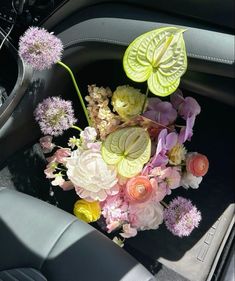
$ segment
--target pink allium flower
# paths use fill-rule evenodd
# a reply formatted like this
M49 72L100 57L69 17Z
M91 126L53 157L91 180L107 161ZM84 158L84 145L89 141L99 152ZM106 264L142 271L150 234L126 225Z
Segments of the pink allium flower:
M49 153L52 151L55 146L54 142L53 144L52 141L52 136L43 136L45 137L41 137L39 141L41 148L44 154Z
M133 237L137 235L137 231L136 228L133 228L129 225L131 224L124 224L123 227L123 233L120 233L120 235L124 238L128 238Z
M135 228L138 230L144 230L157 229L159 226L163 221L163 208L160 203L157 203L151 200L150 200L143 203L130 204L129 207L129 220L131 227Z
M200 177L205 175L208 171L209 167L209 163L208 159L205 155L198 153L188 153L186 156L186 167L187 171L191 173L195 176Z
M154 121L163 125L167 126L175 121L177 117L177 111L173 108L171 103L169 102L162 102L160 99L156 98L149 98L148 101L148 105L147 109L144 113L143 116L144 116Z
M49 97L39 103L34 112L35 120L38 121L41 130L43 134L48 135L57 136L62 135L63 132L75 124L76 120L74 116L74 112L72 106L72 102L64 100L58 97Z
M123 224L123 223L128 222L128 204L124 199L124 198L121 191L119 193L113 196L108 196L105 201L101 203L102 207L102 214L105 218L108 231L109 232L113 231L114 230Z
M20 39L19 44L19 54L27 64L31 65L34 69L39 70L47 69L51 67L51 65L59 61L60 61L62 55L63 47L61 40L51 33L50 33L43 28L35 27L30 27L24 34Z
M189 236L194 228L199 226L199 222L201 221L201 214L194 205L192 205L191 201L186 199L182 197L177 197L170 202L169 207L164 210L164 219L167 229L175 235L181 237L185 236Z

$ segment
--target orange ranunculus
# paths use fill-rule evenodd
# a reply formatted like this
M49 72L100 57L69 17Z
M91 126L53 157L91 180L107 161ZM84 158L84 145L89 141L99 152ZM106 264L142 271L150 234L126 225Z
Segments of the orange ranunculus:
M131 179L127 182L126 187L126 193L129 200L135 202L143 202L149 199L151 195L152 191L152 186L148 178L144 176L138 176L136 177Z
M187 171L191 173L195 176L199 177L200 176L204 176L207 172L209 167L209 163L208 158L204 155L197 153L193 153L189 154L186 160L186 167Z

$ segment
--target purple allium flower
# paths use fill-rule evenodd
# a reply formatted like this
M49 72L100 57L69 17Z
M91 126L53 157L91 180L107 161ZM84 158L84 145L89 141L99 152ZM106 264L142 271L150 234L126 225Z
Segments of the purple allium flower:
M51 135L55 136L62 135L62 133L73 125L74 125L77 120L75 119L71 101L67 101L62 99L58 97L49 97L40 103L39 103L34 112L35 118L38 122L41 130L43 134L47 135Z
M60 39L51 33L50 33L43 28L33 27L29 27L31 28L27 29L23 36L21 36L19 43L19 54L27 64L31 65L34 69L39 70L47 69L51 67L51 65L57 62L61 59L63 49L63 45Z
M192 205L191 201L182 197L179 196L171 201L169 205L169 207L164 210L164 219L167 229L175 235L181 237L185 236L189 236L194 228L198 227L199 223L201 220L201 214L194 205Z

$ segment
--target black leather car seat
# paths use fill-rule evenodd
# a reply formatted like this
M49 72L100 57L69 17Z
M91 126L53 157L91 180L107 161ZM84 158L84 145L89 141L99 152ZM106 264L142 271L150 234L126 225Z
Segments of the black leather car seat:
M80 221L75 217L45 202L19 192L7 189L0 189L0 281L11 281L15 280L24 281L43 281L47 280L52 281L120 281L147 281L154 280L153 276L138 262L122 249L106 237L89 225Z
M39 271L32 268L14 268L16 269L5 270L0 272L0 280L3 281L17 281L15 280L22 281L47 281L47 280Z

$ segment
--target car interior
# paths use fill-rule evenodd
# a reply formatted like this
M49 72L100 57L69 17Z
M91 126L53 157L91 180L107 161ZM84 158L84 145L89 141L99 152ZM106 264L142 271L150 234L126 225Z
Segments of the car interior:
M186 0L163 1L117 0L0 0L0 280L49 280L66 281L81 280L136 281L149 280L172 281L234 281L234 159L235 151L234 108L235 104L234 81L235 44L234 39L235 22L234 18L235 4L233 0L206 0L202 1ZM38 144L41 134L33 114L35 107L45 98L51 96L65 97L73 101L80 124L85 124L85 118L68 75L63 69L55 64L51 70L33 71L22 59L17 52L19 38L29 26L41 26L52 32L62 40L64 47L63 60L74 72L82 93L87 95L87 85L109 86L113 89L122 84L137 85L125 76L122 65L122 58L129 43L138 36L147 31L166 26L174 26L186 29L184 36L188 59L188 68L181 80L180 87L185 96L189 95L197 99L201 107L202 111L195 129L194 139L188 148L203 151L210 161L210 169L198 191L190 190L177 190L176 194L192 198L201 210L203 218L200 227L188 238L178 238L167 232L164 227L157 230L143 231L137 236L128 240L122 250L110 240L112 234L107 238L96 223L86 224L72 216L72 207L77 198L74 190L65 192L61 189L52 187L44 175L46 160ZM65 142L66 135L58 138L61 143Z

